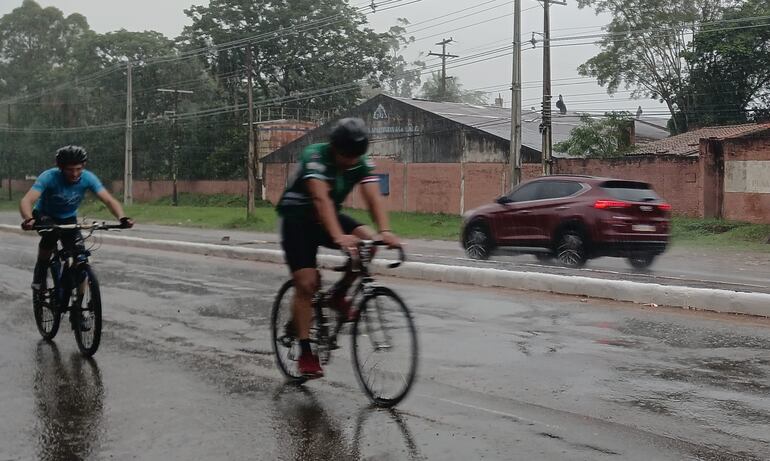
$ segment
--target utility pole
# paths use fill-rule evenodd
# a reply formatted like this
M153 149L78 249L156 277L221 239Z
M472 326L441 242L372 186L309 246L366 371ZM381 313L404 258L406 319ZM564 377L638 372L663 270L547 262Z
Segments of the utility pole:
M543 35L544 39L543 62L544 67L543 72L543 92L542 115L542 153L543 171L544 175L552 175L552 106L551 102L552 98L551 78L550 27L550 4L566 5L566 1L548 0L543 0L544 14L544 30Z
M9 102L7 105L7 120L8 128L6 140L7 172L8 177L7 181L8 189L8 200L11 201L13 200L12 193L12 165L11 138L11 130L12 126L11 115L11 105Z
M444 100L446 97L446 83L447 79L446 72L446 62L447 58L453 58L460 57L457 55L446 54L446 45L454 41L450 36L450 39L445 39L435 44L442 46L442 53L438 54L438 53L429 52L429 56L439 56L442 60L441 90L440 95L441 100Z
M172 122L172 130L174 141L174 145L172 151L171 164L173 188L172 195L172 206L178 206L178 190L177 183L179 139L179 135L177 122L178 116L178 104L179 94L194 94L194 91L173 89L157 89L158 92L170 92L174 94L174 110Z
M125 143L124 177L123 196L123 202L125 206L129 206L133 204L133 174L132 135L133 113L132 69L132 64L130 60L127 63L127 89L126 112Z
M521 167L522 169L521 155L522 133L521 89L521 0L514 0L514 28L513 51L512 92L511 125L510 157L511 167L511 186L514 187L520 183L522 178Z
M247 171L247 217L253 216L255 209L255 193L256 185L255 162L255 148L254 125L253 102L253 74L252 51L250 43L246 49L246 58L248 105L248 146Z

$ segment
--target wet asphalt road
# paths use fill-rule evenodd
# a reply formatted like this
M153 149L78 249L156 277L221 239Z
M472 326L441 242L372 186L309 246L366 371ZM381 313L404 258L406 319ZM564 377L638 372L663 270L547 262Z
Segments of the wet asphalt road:
M570 269L551 263L540 263L531 255L518 255L505 250L498 251L488 262L467 259L457 241L407 240L408 260L430 263L491 268L507 270L581 276L614 280L618 279L657 284L706 288L714 288L737 291L770 293L770 253L744 250L703 248L673 246L658 258L648 270L635 270L622 258L601 258L589 261L585 267L580 269ZM172 240L239 246L249 248L280 249L279 236L273 233L259 233L230 230L203 229L169 226L141 224L124 235L151 239ZM0 212L0 224L19 225L18 212ZM334 255L340 253L332 250L323 250Z
M770 321L636 306L518 292L381 280L398 291L413 308L420 335L421 354L420 375L412 394L393 412L372 410L355 382L346 342L326 370L327 377L300 388L285 385L271 359L267 318L272 298L287 272L280 266L105 246L95 252L94 265L102 281L106 324L102 346L93 361L80 359L66 322L53 345L40 342L32 318L28 288L35 240L25 237L0 233L0 416L0 460L147 459L193 460L202 459L362 459L385 460L417 459L628 460L770 460Z

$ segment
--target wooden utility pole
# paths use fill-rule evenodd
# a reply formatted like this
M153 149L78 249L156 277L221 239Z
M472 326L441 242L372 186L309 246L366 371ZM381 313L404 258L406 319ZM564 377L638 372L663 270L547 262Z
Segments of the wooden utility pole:
M254 114L253 113L253 72L252 53L251 44L246 47L246 61L248 104L248 152L246 169L247 173L247 217L253 216L255 209L255 191L256 187L255 160Z
M510 157L511 177L511 186L514 187L520 183L522 178L521 168L522 168L521 156L522 134L521 86L521 0L514 0L514 28L513 51L512 92L511 125Z
M126 111L125 142L124 176L123 195L123 202L125 206L129 206L133 204L133 171L132 136L133 114L132 68L132 64L130 60L127 63L127 88Z
M446 75L446 62L447 58L455 58L460 56L448 54L447 55L446 50L446 45L454 41L451 37L450 39L445 39L435 44L442 46L442 53L436 53L430 52L428 56L437 56L441 58L442 62L441 86L440 95L441 100L446 100L446 82L448 78Z

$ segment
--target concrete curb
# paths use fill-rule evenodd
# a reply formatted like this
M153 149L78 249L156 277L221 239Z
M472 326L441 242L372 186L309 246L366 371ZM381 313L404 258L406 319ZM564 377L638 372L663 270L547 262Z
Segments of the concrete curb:
M407 279L460 284L496 288L536 291L637 303L705 310L718 312L770 317L770 294L674 286L627 281L596 279L588 277L509 271L487 268L479 268L414 262L410 262L395 270L388 269L389 260L376 260L372 267L372 273ZM148 239L102 234L103 243L125 246L279 264L284 264L283 252L278 250L244 248L211 244ZM344 260L343 256L319 255L319 264L327 269L340 265ZM19 227L0 224L0 231L25 234Z

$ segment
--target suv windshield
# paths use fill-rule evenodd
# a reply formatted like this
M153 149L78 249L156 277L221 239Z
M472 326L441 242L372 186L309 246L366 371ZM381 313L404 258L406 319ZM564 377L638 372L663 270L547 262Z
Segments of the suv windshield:
M649 184L631 181L607 181L599 185L603 191L613 198L626 201L641 202L661 200L660 198L651 188Z

